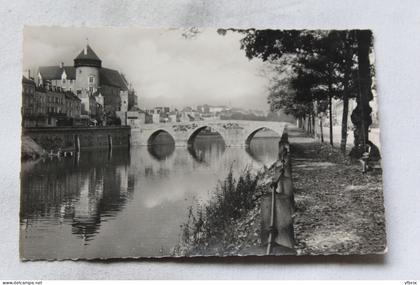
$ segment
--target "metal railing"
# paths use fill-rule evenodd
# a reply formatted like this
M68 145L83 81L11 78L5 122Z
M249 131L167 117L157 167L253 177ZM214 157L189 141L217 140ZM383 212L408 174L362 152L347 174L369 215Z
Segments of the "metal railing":
M281 164L279 176L272 181L271 186L271 198L270 221L268 229L269 233L266 254L271 254L274 247L278 245L290 248L293 248L294 244L294 235L293 230L292 215L294 211L294 199L291 175L291 163L290 146L287 133L284 133L279 143L279 154L278 158ZM281 203L281 205L276 205L277 201ZM277 221L277 217L280 217L281 221Z

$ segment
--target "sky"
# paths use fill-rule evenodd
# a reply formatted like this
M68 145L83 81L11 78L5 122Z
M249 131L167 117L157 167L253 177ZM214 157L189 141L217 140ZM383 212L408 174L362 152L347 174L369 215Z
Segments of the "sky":
M138 95L140 108L150 108L156 106L165 106L181 108L185 106L195 106L203 104L218 105L224 105L248 109L268 110L267 97L268 79L260 74L264 64L258 59L249 60L240 46L241 34L230 32L223 36L219 35L215 29L208 29L202 30L194 37L186 39L183 35L184 29L107 28L42 27L25 27L24 33L23 56L23 72L27 75L27 70L31 69L32 74L39 66L58 65L62 62L66 65L73 65L73 60L80 52L88 42L97 55L101 58L103 67L116 69L123 73L132 84Z

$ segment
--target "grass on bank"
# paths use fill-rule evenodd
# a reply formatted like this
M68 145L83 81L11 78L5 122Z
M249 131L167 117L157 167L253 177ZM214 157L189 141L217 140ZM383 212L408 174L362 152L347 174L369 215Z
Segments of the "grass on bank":
M233 243L237 238L234 233L235 224L238 220L246 215L249 211L255 207L254 195L258 180L258 175L252 175L249 170L245 170L235 179L231 168L228 174L224 181L219 182L213 195L207 203L203 204L198 203L189 207L187 221L181 227L182 230L181 235L180 242L175 248L173 254L177 256L204 255L222 255L229 250L229 245Z

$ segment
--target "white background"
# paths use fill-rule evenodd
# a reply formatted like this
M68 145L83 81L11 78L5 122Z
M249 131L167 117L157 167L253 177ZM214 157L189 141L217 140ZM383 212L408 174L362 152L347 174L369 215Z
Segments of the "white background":
M207 278L316 279L320 278L371 279L414 279L420 277L420 225L419 221L420 153L420 133L418 129L420 104L420 1L371 1L363 0L341 1L314 0L260 1L112 1L40 0L34 1L0 0L0 94L1 98L0 115L2 126L0 130L0 219L1 223L0 250L0 279L86 279ZM22 33L23 25L104 26L180 27L184 26L260 28L370 28L374 30L380 115L388 241L389 250L385 257L343 257L219 258L114 261L108 262L67 261L63 262L20 262L18 256L19 183L20 151L20 106Z

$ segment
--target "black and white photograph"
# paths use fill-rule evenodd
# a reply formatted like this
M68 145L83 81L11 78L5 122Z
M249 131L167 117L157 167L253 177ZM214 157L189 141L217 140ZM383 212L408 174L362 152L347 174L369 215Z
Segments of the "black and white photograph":
M382 176L379 104L380 97L375 78L375 34L368 29L324 30L284 29L95 27L25 26L23 33L21 91L21 150L19 240L21 261L136 258L291 255L361 255L384 254L387 250Z

